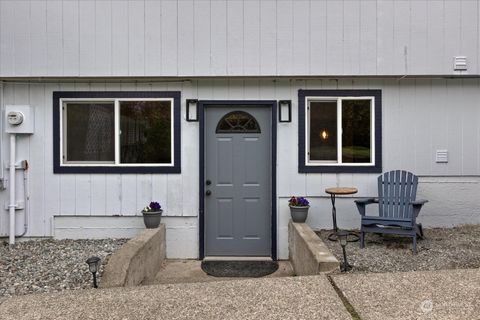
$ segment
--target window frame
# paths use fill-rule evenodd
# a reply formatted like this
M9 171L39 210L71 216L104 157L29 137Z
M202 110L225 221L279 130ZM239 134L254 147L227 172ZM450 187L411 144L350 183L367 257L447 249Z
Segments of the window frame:
M54 173L181 173L180 134L180 91L148 91L144 92L138 91L132 92L114 91L108 92L90 91L86 92L64 91L55 91L53 94L53 104L54 110L53 114L54 164ZM171 101L171 163L120 163L120 103L123 101ZM69 102L112 102L114 105L114 143L115 147L114 158L114 162L66 162L63 161L63 151L66 146L64 139L65 130L64 125L65 119L67 112L62 112L64 104Z
M304 90L300 89L298 93L299 97L299 140L298 169L299 173L382 173L382 159L381 102L381 90ZM371 149L372 155L370 163L342 163L342 125L342 100L371 100ZM309 160L309 141L310 113L309 106L311 101L336 101L337 105L337 161L317 160Z

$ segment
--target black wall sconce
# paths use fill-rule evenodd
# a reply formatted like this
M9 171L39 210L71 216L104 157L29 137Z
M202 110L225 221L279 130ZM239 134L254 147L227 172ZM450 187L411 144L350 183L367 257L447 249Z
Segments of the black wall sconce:
M193 122L195 122L199 120L198 117L199 119L198 113L199 115L198 100L196 99L186 99L186 121Z
M281 100L278 102L279 110L279 122L291 122L291 100Z

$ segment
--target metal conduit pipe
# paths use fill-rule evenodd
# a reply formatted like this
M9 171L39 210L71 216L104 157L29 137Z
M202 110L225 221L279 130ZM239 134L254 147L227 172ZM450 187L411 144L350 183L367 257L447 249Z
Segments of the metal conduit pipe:
M16 134L11 132L10 137L10 153L9 174L10 178L9 185L10 191L9 193L10 197L9 206L8 204L9 210L9 227L10 225L9 232L9 245L11 246L15 244L15 216L16 202L15 195L16 197L15 188L16 188L15 183L15 177L16 169L15 165L16 149Z

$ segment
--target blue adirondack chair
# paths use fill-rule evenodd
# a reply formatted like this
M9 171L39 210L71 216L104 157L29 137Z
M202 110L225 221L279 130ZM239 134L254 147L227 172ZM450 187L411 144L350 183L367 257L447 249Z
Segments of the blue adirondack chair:
M360 247L364 249L365 243L365 233L375 233L405 235L413 238L413 253L416 254L417 236L423 239L423 232L421 224L416 223L416 219L423 205L429 201L425 200L416 200L418 177L410 172L399 170L394 170L383 174L378 177L378 198L370 198L355 201L361 217L360 243ZM378 204L378 215L366 215L366 206L373 203Z

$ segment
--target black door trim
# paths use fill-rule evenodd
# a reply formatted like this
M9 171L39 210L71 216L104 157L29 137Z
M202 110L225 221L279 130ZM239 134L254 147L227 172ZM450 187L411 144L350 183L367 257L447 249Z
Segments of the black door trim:
M204 182L205 178L205 112L205 107L219 105L233 105L255 106L262 105L271 107L271 137L272 141L271 152L271 191L272 201L271 206L272 210L271 223L271 256L272 260L277 260L277 235L276 180L277 146L277 101L273 100L198 100L199 118L199 192L199 258L202 260L205 256L205 239L204 235L205 229L205 218L204 214L205 202L204 196L205 192L205 186Z

